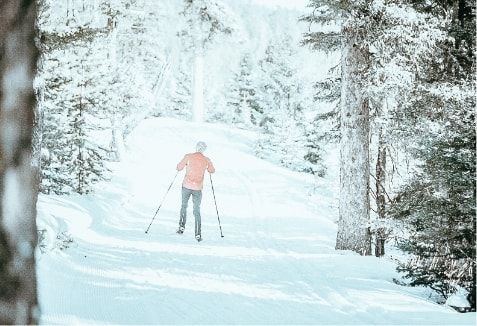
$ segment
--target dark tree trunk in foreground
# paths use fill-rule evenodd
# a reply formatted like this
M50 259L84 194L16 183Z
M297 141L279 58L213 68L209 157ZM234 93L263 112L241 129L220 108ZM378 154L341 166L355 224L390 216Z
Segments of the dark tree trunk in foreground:
M35 34L36 2L32 0L0 0L0 324L30 324L38 322L39 312L37 301L36 276L34 255L37 235L35 218L36 212L37 186L31 162L32 133L35 102L33 80L36 68L37 52L34 41Z

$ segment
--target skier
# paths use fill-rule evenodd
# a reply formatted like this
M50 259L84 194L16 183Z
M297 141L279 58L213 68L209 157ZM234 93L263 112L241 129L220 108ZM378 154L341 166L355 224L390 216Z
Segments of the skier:
M196 152L187 154L184 157L177 165L177 170L180 171L186 167L186 173L182 185L182 203L180 213L179 228L176 233L182 234L185 228L188 203L190 196L192 196L193 206L193 212L195 219L195 237L198 242L202 241L201 232L201 222L200 207L205 169L210 173L214 173L215 169L210 159L202 154L207 148L206 142L199 141L196 146Z

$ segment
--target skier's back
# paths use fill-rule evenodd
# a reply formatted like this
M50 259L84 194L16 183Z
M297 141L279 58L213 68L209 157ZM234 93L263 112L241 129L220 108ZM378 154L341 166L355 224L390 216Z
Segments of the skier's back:
M183 183L183 187L193 190L202 190L205 170L206 170L210 173L214 173L215 169L211 161L208 157L204 156L202 152L197 152L191 153L185 155L183 159L179 162L177 166L177 170L180 171L186 166L186 172Z

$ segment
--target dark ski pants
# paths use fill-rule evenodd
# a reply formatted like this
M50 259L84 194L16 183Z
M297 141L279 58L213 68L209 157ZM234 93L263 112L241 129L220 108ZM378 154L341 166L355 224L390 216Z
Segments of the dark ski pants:
M180 214L180 219L179 223L180 227L185 227L186 222L187 210L189 199L192 195L193 207L193 214L195 218L195 235L200 237L201 233L201 222L200 207L202 196L202 190L193 190L183 187L182 188L182 204Z

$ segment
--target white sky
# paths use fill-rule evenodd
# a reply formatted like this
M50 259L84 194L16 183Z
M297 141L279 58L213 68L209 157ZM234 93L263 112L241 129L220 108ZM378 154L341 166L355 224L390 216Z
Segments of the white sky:
M263 5L274 7L279 6L288 8L293 9L304 9L309 2L309 0L253 0L254 2L258 4Z

